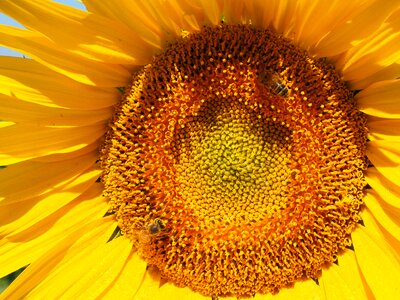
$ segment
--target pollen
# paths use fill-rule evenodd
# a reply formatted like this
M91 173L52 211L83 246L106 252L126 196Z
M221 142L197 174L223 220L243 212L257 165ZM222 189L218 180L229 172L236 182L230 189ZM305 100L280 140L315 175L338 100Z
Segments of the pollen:
M316 279L321 275L322 268L336 261L338 254L351 244L350 234L360 220L360 208L366 183L363 175L368 163L365 155L366 141L366 118L357 110L353 95L326 59L313 58L277 33L247 25L224 25L204 28L199 32L187 34L169 46L133 77L131 85L125 89L124 99L117 108L101 152L102 179L105 195L122 233L131 240L134 247L150 267L157 269L163 278L180 287L186 286L207 296L251 296L257 293L274 293L301 280Z

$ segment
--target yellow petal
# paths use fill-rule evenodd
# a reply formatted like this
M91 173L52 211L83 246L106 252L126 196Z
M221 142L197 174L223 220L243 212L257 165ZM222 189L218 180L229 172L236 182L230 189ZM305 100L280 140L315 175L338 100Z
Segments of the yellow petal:
M387 243L389 244L394 256L400 261L400 238L399 234L400 220L400 215L399 210L391 210L385 209L384 203L382 200L383 204L379 203L381 205L381 208L377 208L370 202L367 208L368 213L374 217L371 217L376 224L375 226L380 229L380 231L384 238ZM373 195L377 200L380 197Z
M294 21L296 29L294 36L294 40L298 43L303 45L312 44L310 36L313 34L318 36L316 41L314 37L314 44L320 40L327 32L327 28L324 28L324 24L326 26L332 27L332 20L327 20L327 18L336 18L342 16L337 13L333 13L330 6L334 6L338 3L334 1L327 1L323 0L319 1L310 1L306 0L298 3L297 10L296 8ZM324 22L320 22L319 18L323 18ZM312 19L312 22L309 20Z
M109 286L103 293L101 296L101 299L107 299L112 300L116 299L123 300L131 300L136 292L140 288L146 269L147 263L142 260L136 253L132 251L126 262L124 267L119 275L116 279L113 285Z
M365 279L374 295L378 299L395 299L398 295L400 291L400 267L399 262L386 247L387 243L381 238L373 232L374 228L368 228L371 223L364 226L366 227L360 226L352 233L352 238L355 250L357 261Z
M15 123L11 121L1 121L0 124L0 128L3 128L8 127L14 125L15 125Z
M93 299L98 296L109 286L114 282L125 266L126 261L129 259L129 255L132 249L132 244L130 240L124 237L120 237L105 245L104 249L102 253L94 253L99 256L99 259L94 262L94 267L87 271L82 279L79 280L79 285L73 284L71 289L67 293L63 294L63 297L70 295L75 295L70 298L81 299ZM67 272L64 268L61 272ZM46 288L45 284L44 288Z
M399 223L396 223L395 218L397 218L400 222L400 211L393 208L391 208L391 211L386 211L389 207L385 206L385 202L373 191L369 191L364 199L365 204L370 212L380 225L386 231L399 241L400 241L400 228Z
M374 216L372 211L367 207L362 212L362 219L365 226L363 228L367 229L368 233L375 242L383 248L386 249L386 252L389 253L400 263L400 244L398 240L388 233L388 231L377 222Z
M176 1L172 0L170 1L148 1L144 2L153 16L154 16L162 28L166 31L168 39L171 40L176 38L180 36L182 31L182 12L179 11L179 5L177 5ZM168 10L168 14L164 13ZM178 10L174 9L178 7Z
M16 123L32 124L32 126L83 126L102 123L107 123L113 112L113 108L111 107L95 110L81 110L58 108L53 108L20 100L14 97L11 97L0 95L0 120L11 120ZM77 99L75 100L78 102L81 100Z
M359 93L356 97L358 104L359 109L363 112L370 115L383 118L394 119L400 119L400 105L398 100L398 96L400 92L400 80L389 80L375 83Z
M197 31L204 25L216 25L220 23L223 15L222 6L223 8L223 0L210 1L202 0L185 1L175 0L168 1L156 0L141 3L140 6L152 16L152 22L156 21L165 34L164 40L169 40L180 36L182 30L193 31ZM163 12L168 11L168 16Z
M27 295L47 277L50 272L67 263L84 251L88 253L95 251L97 247L106 243L115 227L115 223L109 218L101 218L75 230L70 234L66 235L64 239L25 269L23 273L0 295L0 299L20 299L28 297ZM85 263L83 259L80 263ZM52 287L56 288L57 285Z
M192 1L180 1L176 0L166 1L139 1L121 0L101 1L85 0L84 2L89 11L126 24L130 29L156 49L162 49L166 42L176 38L181 35L182 30L186 30L191 32L200 30L202 25L211 23L220 21L221 13L220 5L216 5L215 1L204 1L200 0ZM207 10L203 9L204 5L212 10ZM167 10L168 14L164 14Z
M366 76L362 78L360 78L356 81L354 80L351 84L351 89L356 90L362 90L368 87L372 84L379 81L383 81L395 79L400 77L400 63L397 63L383 68L375 73L369 76Z
M65 298L66 299L94 299L98 296L114 281L121 270L131 250L132 246L131 242L126 237L120 237L107 243L93 241L93 245L89 245L89 247L82 248L77 253L48 274L37 287L30 292L28 297L40 299L40 298L55 299Z
M294 17L296 9L296 5L293 5L293 2L289 0L285 0L281 1L276 1L275 9L272 21L272 25L277 31L281 33L285 36L288 37L293 34L294 24Z
M191 1L173 0L168 2L168 11L172 11L171 19L179 26L183 29L191 32L200 30L202 26L207 25L217 25L221 20L222 14L223 0L218 0L211 2L212 1L195 0ZM163 6L163 1L159 1ZM154 5L152 9L156 9ZM163 23L159 25L163 27Z
M369 168L365 174L367 182L387 205L391 206L396 209L400 209L400 186L397 185L386 179L384 175L383 175L375 168Z
M83 0L84 3L89 12L106 17L112 20L119 21L136 33L145 41L157 49L162 49L162 42L165 38L161 28L142 4L143 3L138 1L122 0L99 1L93 0Z
M357 263L354 251L346 250L343 254L338 257L338 265L334 264L323 270L322 275L319 279L323 286L325 291L326 299L357 299L361 300L366 299L370 299L369 289L365 289Z
M367 124L369 129L368 135L371 140L376 140L374 139L383 140L394 140L392 141L400 140L400 119L386 119L370 117Z
M43 255L68 235L90 222L97 220L103 216L108 209L108 206L105 200L101 195L102 189L98 187L100 185L94 185L92 188L70 203L31 227L17 234L11 235L2 239L0 243L0 263L2 267L0 269L0 278L14 271L31 263Z
M45 195L31 198L27 201L14 203L10 204L0 205L0 209L12 212L13 220L0 227L0 236L3 236L11 234L16 234L40 222L45 218L56 211L69 203L82 194L92 186L101 174L101 170L89 169L75 180L74 180L61 188L57 188Z
M317 45L319 41L331 31L334 31L338 25L339 26L363 11L369 5L368 1L346 1L338 0L334 1L330 0L322 0L318 1L310 0L305 0L297 3L294 19L294 34L293 39L305 48L318 52L318 48L314 50L315 45Z
M251 18L246 9L245 8L246 6L244 1L233 1L225 0L224 2L222 14L224 21L225 22L229 24L248 24Z
M370 38L367 38L350 49L342 58L340 62L337 62L337 67L341 68L344 78L351 84L360 80L377 72L383 68L397 62L400 62L400 10L397 10L376 32L372 34Z
M391 80L374 83L370 86L356 95L356 101L357 99L359 109L363 112L370 115L383 118L396 119L400 119L400 104L398 100L398 96L400 93L400 80Z
M126 86L131 76L127 69L120 65L116 64L111 64L90 60L78 55L65 51L54 42L39 33L32 32L3 25L0 25L0 43L5 46L12 49L26 54L45 66L74 80L86 84L101 87L113 87Z
M90 153L68 160L58 162L40 163L42 162L27 161L12 165L0 170L0 200L2 205L25 200L36 196L43 195L52 191L56 188L62 187L76 178L86 170L93 166L98 157L97 153L91 151ZM0 223L6 222L10 217L2 216Z
M248 17L254 25L263 28L268 28L270 25L274 17L274 12L278 4L276 0L269 1L259 0L253 1L244 1L245 9L247 13Z
M400 6L400 2L395 1L377 0L375 1L369 1L369 6L355 16L338 26L323 38L316 47L317 53L322 56L334 56L351 48L358 42L364 38L371 36L391 14L395 10ZM343 6L348 2L342 2Z
M103 124L78 127L56 128L43 127L39 126L34 126L30 124L15 124L15 125L0 129L0 165L7 165L12 164L37 157L58 153L66 153L75 151L81 149L97 140L104 135L106 126Z
M89 11L126 24L130 29L156 48L161 49L167 41L180 36L182 29L192 31L200 29L199 23L203 24L204 12L199 5L198 1L193 1L189 2L172 0L170 1L161 1L157 0L151 1L141 1L119 0L103 1L85 0L84 2ZM168 14L164 13L168 10Z
M368 157L371 161L375 167L381 173L389 180L394 183L398 185L400 184L399 180L400 176L400 142L394 141L375 140L368 142L368 145L366 153Z
M206 23L212 25L218 25L221 21L222 16L223 18L223 5L222 1L215 1L201 0L197 0L197 1L204 12L204 13L206 17Z
M46 0L39 0L35 1L3 1L0 11L13 18L26 27L41 33L49 38L66 51L74 53L87 58L108 63L121 64L144 64L149 62L151 57L151 49L139 36L122 24L95 14L90 14L82 10L76 9L72 7Z
M77 82L55 72L33 60L14 57L4 57L0 56L0 93L23 101L51 107L77 109L78 110L87 110L98 109L112 106L116 104L120 96L115 88L102 88L85 85Z
M147 269L143 276L142 280L139 287L138 288L135 293L133 299L138 300L157 299L156 296L159 295L160 282L161 278L160 273L149 268L150 269Z
M72 152L64 153L57 153L31 159L31 161L44 163L61 161L73 159L79 156L82 156L92 152L93 153L94 152L98 153L98 148L102 141L101 137L100 139L78 150Z
M394 64L384 67L369 76L363 76L362 78L358 78L358 80L353 80L351 84L351 88L354 90L360 90L364 89L377 82L391 80L395 79L400 77L400 63L394 63Z

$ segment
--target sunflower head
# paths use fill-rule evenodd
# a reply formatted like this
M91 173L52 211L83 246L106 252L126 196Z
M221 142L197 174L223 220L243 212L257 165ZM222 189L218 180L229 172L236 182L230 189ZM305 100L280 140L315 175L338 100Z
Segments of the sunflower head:
M366 119L357 109L352 93L339 78L333 66L325 59L313 58L277 33L247 25L221 25L214 27L205 27L199 32L186 35L171 45L149 65L135 75L115 115L102 150L102 160L104 191L123 233L129 238L149 265L156 266L163 276L180 286L186 285L207 295L229 295L248 296L258 293L274 292L301 279L319 277L322 267L337 260L337 254L351 244L350 235L359 220L365 182L363 174L367 166L366 149Z
M0 57L0 119L8 121L0 124L0 171L0 262L3 276L21 267L29 266L0 298L44 298L167 299L277 297L296 299L393 298L399 286L400 271L398 249L400 231L397 220L400 207L398 132L400 125L399 93L400 5L399 1L361 0L350 3L342 1L205 1L199 0L105 1L83 0L87 11L74 9L48 0L19 1L3 0L0 10L23 24L23 29L0 25L0 42L26 54L24 59ZM378 256L379 264L371 263Z

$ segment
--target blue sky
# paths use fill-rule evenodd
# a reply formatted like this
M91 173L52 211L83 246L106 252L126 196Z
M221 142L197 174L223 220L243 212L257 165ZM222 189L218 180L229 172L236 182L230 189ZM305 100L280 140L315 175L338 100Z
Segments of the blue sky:
M12 19L5 15L1 13L0 14L0 24L5 24L13 26L22 27L21 25ZM77 0L53 0L56 2L62 3L71 6L82 9L85 9L84 5ZM6 56L4 55L11 56L9 55L16 56L21 56L23 55L19 53L0 46L0 56Z

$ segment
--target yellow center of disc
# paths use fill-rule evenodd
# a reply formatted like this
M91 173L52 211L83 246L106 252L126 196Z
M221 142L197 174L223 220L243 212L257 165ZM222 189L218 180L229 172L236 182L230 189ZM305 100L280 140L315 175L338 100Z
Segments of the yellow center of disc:
M363 172L366 168L365 145L366 141L365 118L356 108L352 94L325 60L312 58L285 39L270 31L247 26L225 25L205 29L178 40L135 76L111 123L102 151L104 193L109 199L110 209L115 215L122 233L130 239L140 255L166 279L180 286L187 286L208 296L249 296L258 293L273 293L302 279L319 277L322 267L335 261L338 253L351 244L350 234L358 221L365 183Z
M266 216L286 206L290 169L290 131L282 124L265 119L259 118L257 112L240 103L222 99L217 99L204 106L195 117L182 128L177 131L178 140L172 149L176 155L176 170L177 192L182 198L182 204L192 211L201 226L237 224L262 221Z

